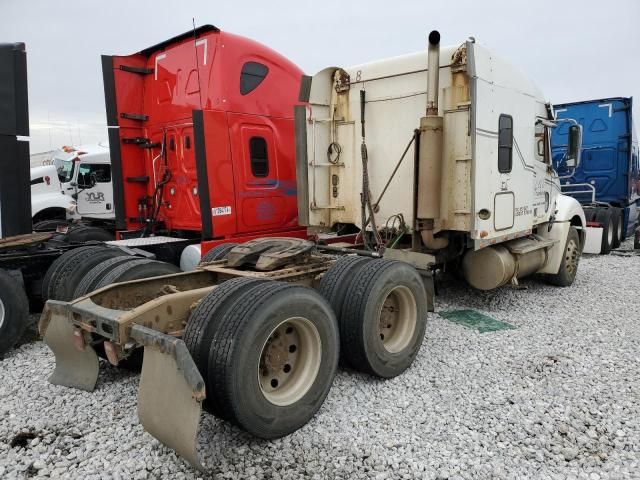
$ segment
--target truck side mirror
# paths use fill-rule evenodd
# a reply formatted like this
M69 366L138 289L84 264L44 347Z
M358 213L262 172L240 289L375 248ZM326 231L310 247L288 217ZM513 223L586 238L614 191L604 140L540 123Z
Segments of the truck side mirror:
M568 141L565 164L570 168L576 168L579 166L581 158L582 142L582 126L578 125L571 125L569 128L568 137Z

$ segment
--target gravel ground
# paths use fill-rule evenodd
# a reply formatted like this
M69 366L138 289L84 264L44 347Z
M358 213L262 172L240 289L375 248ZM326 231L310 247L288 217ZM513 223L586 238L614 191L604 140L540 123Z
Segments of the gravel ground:
M505 288L491 293L474 292L447 279L437 300L437 309L472 308L514 325L517 329L481 334L432 315L422 349L413 367L397 379L382 381L349 371L340 371L328 399L316 417L300 431L277 441L260 441L208 415L202 417L200 439L202 453L211 473L222 478L580 478L640 478L640 294L640 256L583 257L575 286L565 289L550 287L535 278L522 282L526 289ZM24 344L0 362L0 478L20 478L45 475L78 478L198 478L200 474L141 429L135 416L138 375L103 366L97 390L91 394L49 385L46 380L53 367L53 356L41 342Z

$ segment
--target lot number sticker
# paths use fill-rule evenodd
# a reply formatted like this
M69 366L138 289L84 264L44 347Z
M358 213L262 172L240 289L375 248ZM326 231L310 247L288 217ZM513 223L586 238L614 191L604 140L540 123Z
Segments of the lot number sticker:
M231 211L231 206L223 206L221 207L216 207L212 208L212 216L218 216L231 215L232 209Z

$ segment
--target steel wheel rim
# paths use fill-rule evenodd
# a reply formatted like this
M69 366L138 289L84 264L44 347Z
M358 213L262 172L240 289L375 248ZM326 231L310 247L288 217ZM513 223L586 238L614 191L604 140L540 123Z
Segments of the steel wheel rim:
M612 219L610 219L608 225L608 229L607 236L608 244L611 245L613 244L613 223Z
M398 353L408 347L411 342L417 326L417 306L416 301L410 289L405 286L399 286L391 289L384 300L379 312L378 334L383 347L390 353Z
M6 313L3 301L0 298L0 328L3 326L5 318L5 313Z
M259 385L263 395L271 403L278 406L288 406L300 400L311 388L319 373L322 354L322 342L317 327L309 320L303 317L293 317L285 320L272 330L262 348L257 372Z
M571 238L568 242L565 254L565 264L567 272L571 275L575 274L579 260L578 247L577 243Z

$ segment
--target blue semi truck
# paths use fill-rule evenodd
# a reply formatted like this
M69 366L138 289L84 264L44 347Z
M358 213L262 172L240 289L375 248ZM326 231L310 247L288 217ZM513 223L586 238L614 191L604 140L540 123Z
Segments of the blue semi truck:
M619 97L554 105L556 119L574 119L583 127L583 134L581 163L575 168L568 168L562 160L567 148L568 131L571 121L559 122L552 135L552 145L553 163L560 176L563 193L573 196L583 205L587 222L597 236L587 234L587 252L607 254L629 236L634 235L640 221L640 164L638 140L634 129L632 113L632 98Z

